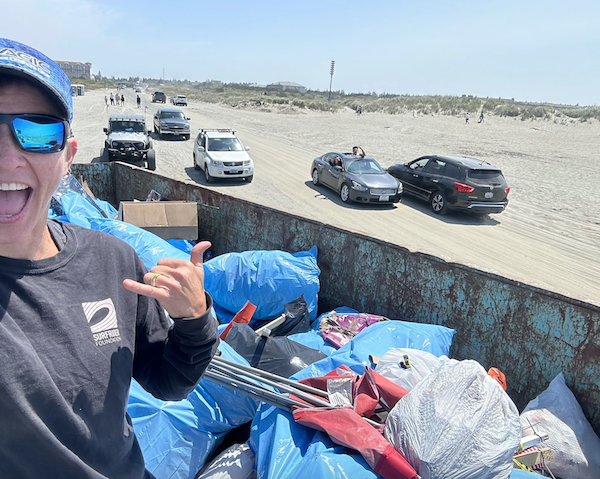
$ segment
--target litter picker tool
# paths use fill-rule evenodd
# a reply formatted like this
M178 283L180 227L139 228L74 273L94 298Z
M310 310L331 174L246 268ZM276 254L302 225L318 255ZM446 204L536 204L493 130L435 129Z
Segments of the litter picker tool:
M264 402L289 412L293 412L293 406L304 408L310 408L319 407L332 408L336 406L329 402L327 392L277 375L272 373L248 366L216 356L214 356L205 373L206 379L228 388L233 389L242 393L256 398ZM362 418L373 426L378 424L367 418Z

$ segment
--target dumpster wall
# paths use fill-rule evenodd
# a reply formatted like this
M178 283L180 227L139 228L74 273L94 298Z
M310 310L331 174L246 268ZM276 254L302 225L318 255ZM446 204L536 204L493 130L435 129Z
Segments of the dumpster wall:
M240 251L278 249L294 253L318 245L318 263L322 273L320 278L319 311L327 311L343 305L395 319L443 325L457 330L451 352L452 356L459 359L476 359L486 368L497 367L506 372L508 391L520 410L546 387L561 370L597 433L600 426L600 308L588 303L456 263L450 263L431 255L412 252L401 246L373 238L365 234L348 230L210 190L194 183L174 180L123 163L105 164L73 165L74 175L85 179L95 195L110 202L118 209L118 202L136 199L144 200L152 188L169 200L197 201L199 211L199 238L211 240L215 254Z

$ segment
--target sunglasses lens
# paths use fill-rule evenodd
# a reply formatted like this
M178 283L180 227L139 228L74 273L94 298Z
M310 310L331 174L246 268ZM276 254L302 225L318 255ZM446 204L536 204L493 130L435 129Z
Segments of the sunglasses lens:
M63 149L65 141L65 128L64 123L54 118L37 116L39 117L18 117L13 120L13 128L21 147L26 151L42 153L49 153L61 151Z

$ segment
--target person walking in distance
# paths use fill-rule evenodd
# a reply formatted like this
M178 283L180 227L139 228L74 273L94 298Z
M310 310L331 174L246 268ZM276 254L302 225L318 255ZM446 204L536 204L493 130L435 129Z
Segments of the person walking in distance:
M139 95L137 95L137 99L136 100L137 104L137 108L140 108L141 104L141 99Z
M108 109L108 97L105 95L104 99L105 101L106 108Z
M187 397L197 384L218 346L217 320L212 313L212 299L204 290L203 254L211 245L204 240L193 247L189 260L163 258L149 271L130 245L109 234L47 218L51 198L63 176L67 175L78 148L72 131L73 105L70 80L56 63L37 49L0 37L0 418L0 478L153 479L148 471L127 410L129 390L133 378L155 397L172 402Z
M111 91L110 98L110 102L111 106L114 105L114 95Z
M470 116L468 112L466 115L466 124L470 124L469 123Z
M478 123L483 123L484 121L484 115L483 110L480 114L479 118Z
M121 94L121 102L122 106L125 106L125 99L123 94Z

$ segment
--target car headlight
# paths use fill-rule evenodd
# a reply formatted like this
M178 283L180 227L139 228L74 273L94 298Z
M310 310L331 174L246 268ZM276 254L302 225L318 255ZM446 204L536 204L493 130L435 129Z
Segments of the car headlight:
M243 166L249 166L251 165L251 161L250 160L246 160L243 162Z
M402 183L399 183L398 186L398 194L401 194L403 191L403 187Z
M367 191L368 188L365 186L353 180L352 179L351 184L352 188L359 191Z
M216 167L223 167L224 165L222 161L220 161L210 160L212 165Z

